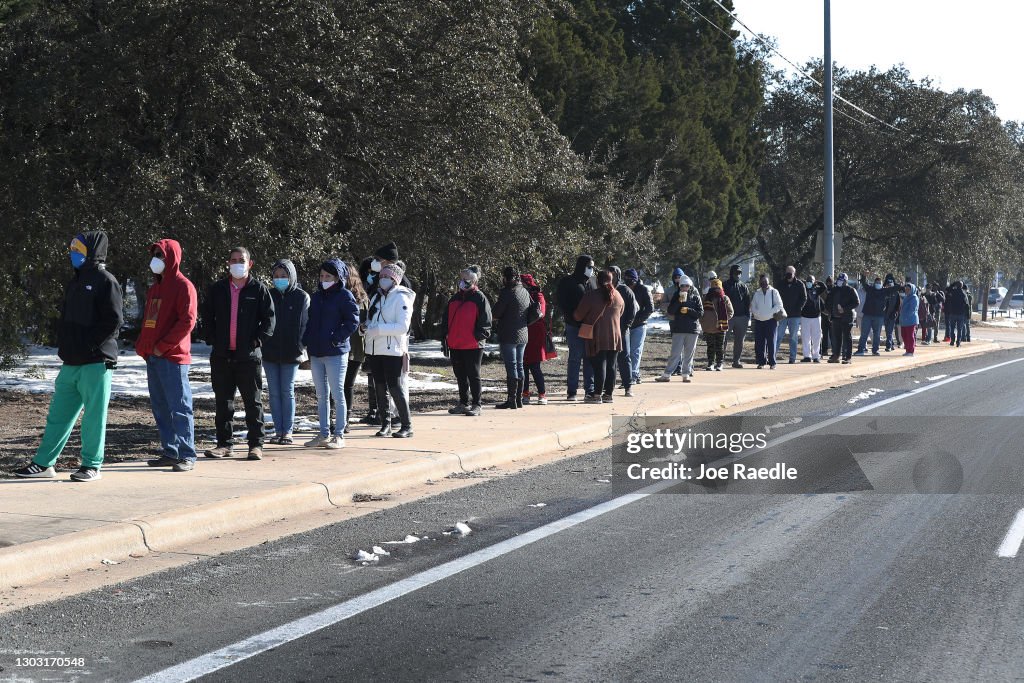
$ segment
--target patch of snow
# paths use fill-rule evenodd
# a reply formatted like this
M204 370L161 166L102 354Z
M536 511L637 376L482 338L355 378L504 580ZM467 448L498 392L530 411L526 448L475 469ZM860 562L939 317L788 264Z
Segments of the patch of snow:
M458 522L455 526L455 531L462 535L469 535L472 531L470 527L466 523L462 522Z
M375 554L368 553L360 548L354 560L361 563L364 565L375 562L379 561L379 556Z
M379 556L390 556L391 553L380 546L374 546L372 548L373 553Z
M395 541L383 542L382 545L397 544L410 544L418 542L423 539L413 535L407 535L404 540L400 541Z
M546 507L547 503L535 503L537 504L532 504L528 505L528 507L535 508L541 508Z
M663 312L659 311L655 311L648 319L647 324L647 332L654 331L670 332L669 324L670 322Z

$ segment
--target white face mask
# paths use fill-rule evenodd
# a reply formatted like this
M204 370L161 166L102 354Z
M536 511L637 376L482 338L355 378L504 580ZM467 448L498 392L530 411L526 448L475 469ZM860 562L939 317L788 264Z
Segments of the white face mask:
M321 285L324 290L328 289L334 285L336 281L323 281L322 280Z
M591 278L594 274L594 268L592 267L587 267L584 272L584 273L587 278Z
M248 264L240 263L230 264L230 272L233 277L237 279L244 279L248 274L249 268Z
M165 262L161 259L156 257L152 257L150 264L150 268L153 273L157 275L161 275L165 269Z
M382 269L382 265L380 261L374 258L370 267L373 272L379 273Z
M390 278L381 278L379 284L380 288L385 291L390 290L395 282Z

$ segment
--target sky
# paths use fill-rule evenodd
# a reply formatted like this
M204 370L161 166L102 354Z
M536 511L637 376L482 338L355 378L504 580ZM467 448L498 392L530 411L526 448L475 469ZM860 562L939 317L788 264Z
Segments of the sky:
M995 102L1001 119L1024 121L1024 91L1018 44L1020 28L1024 23L1024 0L974 0L969 3L950 0L832 0L832 48L834 63L860 70L876 65L882 70L903 62L914 79L929 77L943 90L980 89ZM799 66L823 54L823 0L732 0L738 17L754 31L774 37L779 51ZM777 67L793 71L781 61L775 60Z

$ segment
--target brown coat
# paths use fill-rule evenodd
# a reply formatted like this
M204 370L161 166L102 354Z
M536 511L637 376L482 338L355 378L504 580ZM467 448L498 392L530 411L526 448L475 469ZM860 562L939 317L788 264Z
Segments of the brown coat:
M580 302L574 313L575 319L583 324L594 324L594 338L586 341L586 356L593 356L602 351L621 351L623 347L619 321L624 309L624 303L620 294L616 291L611 291L611 300L606 302L601 290L591 290L586 293Z

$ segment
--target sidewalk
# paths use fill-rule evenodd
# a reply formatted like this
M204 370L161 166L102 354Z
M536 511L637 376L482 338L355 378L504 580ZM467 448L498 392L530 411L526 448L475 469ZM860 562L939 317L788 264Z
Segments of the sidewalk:
M201 458L194 473L176 473L148 468L144 462L113 464L103 468L104 479L92 484L70 484L65 473L56 481L0 480L0 590L35 583L149 551L168 551L221 535L255 528L279 520L350 503L354 494L393 492L450 474L504 464L608 437L611 415L695 415L801 393L964 356L986 353L1000 348L1000 343L979 340L957 350L946 345L919 347L915 358L906 358L897 352L879 357L857 357L852 365L780 364L775 371L753 369L707 372L699 368L692 384L683 384L677 376L669 383L646 382L635 388L636 398L626 399L618 392L612 405L593 406L554 400L547 406L531 406L519 412L487 410L479 419L438 412L414 416L414 439L373 438L376 428L354 427L344 451L307 450L297 446L267 446L264 461L248 462L242 449L229 461Z

